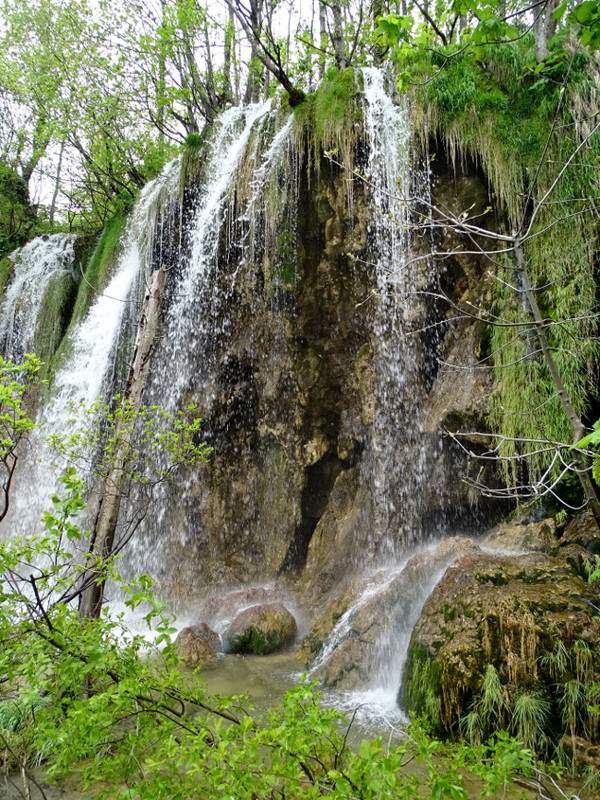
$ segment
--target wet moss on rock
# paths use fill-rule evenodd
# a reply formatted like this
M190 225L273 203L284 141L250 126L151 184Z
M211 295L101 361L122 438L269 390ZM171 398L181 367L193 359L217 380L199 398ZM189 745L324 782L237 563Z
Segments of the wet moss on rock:
M360 92L357 75L351 66L340 72L334 69L329 71L325 79L314 94L309 95L304 102L295 109L294 122L297 141L311 163L319 169L322 153L332 151L334 158L342 163L349 169L353 169L357 133L362 116L359 100Z
M438 733L454 738L463 735L474 743L484 740L496 730L503 729L525 738L541 757L550 757L563 736L584 738L589 745L600 745L600 728L595 710L600 676L600 621L593 613L594 592L587 583L569 574L563 562L538 553L513 558L489 555L467 556L450 568L426 604L410 644L400 701L413 713L428 715ZM535 736L530 721L544 718L543 736ZM492 701L500 704L494 711Z

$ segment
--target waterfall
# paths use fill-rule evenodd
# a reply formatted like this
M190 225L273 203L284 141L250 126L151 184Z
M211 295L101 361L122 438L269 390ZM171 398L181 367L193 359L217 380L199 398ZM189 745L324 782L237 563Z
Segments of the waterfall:
M110 397L117 389L114 385L115 365L122 326L129 306L134 307L136 321L145 279L151 270L154 240L153 235L158 218L168 204L177 200L180 163L175 160L167 166L159 177L145 187L130 216L119 246L120 250L114 272L105 287L96 287L97 294L84 318L72 326L63 345L67 354L53 378L51 396L38 412L38 420L41 427L33 431L28 451L35 454L35 459L26 458L18 473L10 511L2 524L2 530L13 537L16 533L29 534L35 531L56 487L53 464L57 457L45 444L44 437L54 434L66 434L72 426L73 409L79 406L90 407L101 394ZM52 257L43 262L36 254L48 252L45 238L35 240L27 246L35 260L35 269L51 275L64 268L65 251L72 255L72 236L68 239L70 247L58 246L65 237L52 238L54 245ZM2 319L10 317L10 304L16 302L8 291L1 309ZM26 297L31 297L32 280L27 276L21 285ZM34 288L39 303L44 292Z
M114 272L105 288L97 287L97 295L86 316L69 334L67 359L54 378L52 397L43 410L42 421L49 432L63 431L72 406L90 406L100 395L110 397L116 389L114 382L115 365L119 340L122 334L122 326L129 307L134 309L133 315L136 325L145 282L153 268L154 246L154 232L165 207L177 201L179 185L180 163L176 160L167 165L160 176L144 188L132 211L120 244L120 252ZM135 338L135 331L129 331L130 341Z
M425 346L410 330L420 328L425 312L414 292L428 283L427 268L412 254L410 198L414 186L407 107L393 99L382 71L366 67L356 76L361 89L356 155L362 177L360 185L324 159L311 164L295 141L293 114L271 102L232 109L219 116L199 147L168 165L158 179L146 186L128 218L113 271L83 317L72 322L53 370L51 393L38 417L46 434L68 432L72 404L88 406L101 394L110 399L118 389L128 363L146 280L155 268L165 265L168 277L144 401L177 415L194 403L204 420L201 436L216 449L211 463L179 472L176 484L157 487L149 511L124 552L123 575L152 574L174 607L193 618L193 611L214 590L282 584L302 602L328 602L358 579L360 586L313 669L325 675L340 648L354 647L354 631L367 609L379 608L379 634L371 647L370 685L395 704L402 660L414 621L443 564L435 549L408 556L421 541L421 488L425 468L419 423L424 398ZM55 485L47 456L21 470L16 501L3 530L32 531ZM5 339L13 310L23 304L24 279L17 289L15 276L0 312ZM43 275L70 268L56 256ZM41 438L32 438L33 450L42 451ZM127 499L136 504L136 487Z
M408 332L409 322L418 318L419 308L414 292L418 281L422 279L412 261L410 225L412 179L410 165L410 129L407 105L396 103L387 88L385 73L375 68L363 68L363 107L365 134L368 146L368 162L365 169L374 208L370 223L376 284L376 306L373 316L373 337L376 354L375 364L377 385L371 482L377 510L379 542L375 546L383 559L401 555L421 537L418 500L423 471L419 438L419 417L422 400L422 381L423 360L418 338Z
M403 716L398 708L398 699L409 645L413 629L429 596L450 565L465 554L478 551L478 546L472 540L461 537L452 537L441 542L418 548L392 566L363 579L354 589L354 597L329 634L311 667L309 675L323 679L326 684L338 686L336 698L339 704L351 707L360 702L372 709L382 710L388 717Z
M236 174L257 123L268 120L271 107L270 101L265 104L232 109L223 113L216 122L205 169L208 179L201 187L187 222L190 237L189 252L182 257L177 276L177 282L165 321L166 334L161 340L159 352L154 360L153 378L147 393L172 412L179 406L182 394L199 366L198 354L206 352L208 338L218 336L221 331L208 327L220 310L214 307L225 300L223 294L214 291L218 261L220 238L225 220L231 221L233 198L231 192ZM251 207L256 201L256 193L290 129L287 125L273 143L262 163L254 165L252 180L254 189L253 196L246 213L251 214Z
M0 309L0 339L4 356L16 363L21 363L25 354L32 352L39 323L39 317L45 295L51 282L58 277L72 272L75 258L74 247L76 236L69 234L53 234L36 238L13 253L10 257L13 263L12 276L6 288L2 305Z

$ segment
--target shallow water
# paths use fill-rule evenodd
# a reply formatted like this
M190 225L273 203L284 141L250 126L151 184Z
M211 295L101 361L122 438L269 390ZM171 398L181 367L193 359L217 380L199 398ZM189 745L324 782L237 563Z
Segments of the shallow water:
M295 652L265 656L251 656L227 655L202 668L201 675L211 695L247 695L248 703L244 705L252 715L258 717L265 713L282 699L286 691L302 680L301 664ZM357 746L363 738L382 736L385 741L396 741L401 737L406 718L398 708L385 707L376 693L343 693L323 688L320 692L322 705L335 708L346 713L348 720L353 719L349 744L356 742Z

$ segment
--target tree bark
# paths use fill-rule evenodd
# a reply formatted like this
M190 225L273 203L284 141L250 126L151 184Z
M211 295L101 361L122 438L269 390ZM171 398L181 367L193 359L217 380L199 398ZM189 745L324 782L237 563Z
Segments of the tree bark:
M549 42L556 30L556 22L553 17L553 12L557 5L557 0L548 0L545 4L540 6L534 12L535 15L533 27L536 55L536 63L541 63L549 54L548 46Z
M345 47L342 9L339 0L329 3L333 16L333 23L331 37L336 65L340 71L344 69L348 66Z
M114 435L117 443L109 472L105 481L105 489L95 521L90 549L87 555L88 565L84 580L89 584L83 593L80 608L80 618L99 618L104 596L104 585L106 580L105 565L112 553L119 514L123 489L127 472L129 447L133 433L131 427L124 429L118 422ZM139 411L156 333L160 308L166 280L166 269L162 267L152 274L145 296L126 388L122 400L122 408L127 406L133 410L134 415Z

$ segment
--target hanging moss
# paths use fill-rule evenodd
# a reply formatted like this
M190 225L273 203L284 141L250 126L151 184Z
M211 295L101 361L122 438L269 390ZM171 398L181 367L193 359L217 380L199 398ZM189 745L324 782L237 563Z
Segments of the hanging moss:
M428 654L411 643L409 648L401 693L400 704L418 715L424 715L428 720L432 730L439 734L443 731L440 718L441 704L441 682L439 668L431 659Z
M540 71L536 70L531 36L507 45L480 48L477 59L472 53L453 56L435 78L416 90L412 111L423 141L429 134L441 142L456 170L474 162L486 174L493 206L508 230L518 229L529 211L524 208L533 177L537 176L533 196L543 197L560 169L589 130L593 110L597 109L598 59L572 49L566 33L554 45L565 50L565 58L550 62ZM550 343L561 375L577 413L582 417L596 392L597 368L600 357L596 321L588 313L596 306L596 255L598 247L598 221L591 204L578 198L597 197L600 188L597 165L600 158L600 137L594 136L552 192L551 202L536 218L534 235L525 246L529 272L543 314L555 323L549 330ZM515 327L492 327L485 337L485 348L494 366L497 390L491 399L491 428L509 439L544 439L571 444L570 424L559 401L534 332L522 326L531 319L519 292L518 276L511 257L496 258L498 280L493 281L493 313ZM548 466L541 454L529 459L525 476L517 459L519 447L514 441L503 442L500 455L515 459L504 463L509 484L533 480ZM568 72L568 82L557 129L550 135L561 92L561 82ZM443 65L435 54L419 67L429 75Z
M361 121L360 87L357 81L358 77L353 68L350 67L340 72L330 69L325 79L314 94L308 96L305 101L294 110L295 135L301 150L318 168L323 151L337 151L337 159L351 169L353 164L357 133L357 123Z

